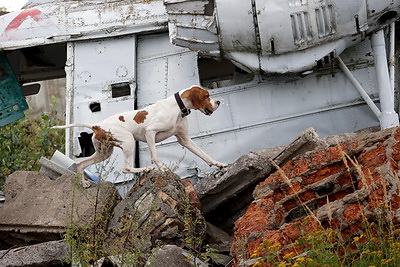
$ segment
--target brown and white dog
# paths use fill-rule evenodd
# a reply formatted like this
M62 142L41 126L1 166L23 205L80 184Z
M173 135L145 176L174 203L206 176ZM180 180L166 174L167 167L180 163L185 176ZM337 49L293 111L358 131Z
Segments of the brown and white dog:
M220 101L210 98L208 91L198 86L193 86L174 95L159 101L143 109L130 111L112 116L96 124L80 123L51 127L57 129L63 129L73 127L87 127L92 129L94 133L92 139L95 149L95 153L89 157L77 163L78 173L81 173L87 167L93 164L103 161L111 156L114 146L121 148L124 155L124 166L121 172L128 173L146 172L155 168L149 166L140 168L133 168L132 165L135 146L135 140L145 142L147 142L151 155L152 163L156 164L159 169L163 171L169 170L158 158L154 144L175 135L180 144L202 159L210 166L214 165L221 168L228 165L216 161L199 148L195 142L189 137L188 130L188 125L186 117L190 112L190 109L196 109L207 115L211 115L220 105ZM82 174L82 183L84 187L89 187L90 183L84 179Z

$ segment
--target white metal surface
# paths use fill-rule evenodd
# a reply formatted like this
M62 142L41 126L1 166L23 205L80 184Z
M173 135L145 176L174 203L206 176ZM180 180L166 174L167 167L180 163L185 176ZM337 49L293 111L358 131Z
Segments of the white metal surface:
M136 82L136 35L129 35L119 39L112 38L106 39L75 42L69 58L73 59L73 74L67 78L68 85L73 87L67 89L71 91L69 102L71 100L71 122L98 122L109 116L125 111L134 109ZM103 171L103 176L107 176L112 181L118 181L121 174L122 162L122 154L120 149L115 149L115 153L112 159L104 164L100 164L91 168L90 171L97 173ZM91 132L90 128L72 128L68 146L72 146L69 156L79 155L81 151L78 141L81 132ZM129 95L118 97L112 97L112 84L120 84L125 83L129 84L130 90ZM90 105L96 105L100 109L92 110ZM105 174L103 170L109 170L110 173ZM72 84L68 78L72 78L73 82Z
M76 40L83 40L116 36L138 32L166 29L167 20L163 3L161 0L145 0L131 1L127 0L119 1L97 1L93 0L81 1L71 1L31 1L27 5L27 9L13 12L0 17L0 50L11 49L66 42Z
M198 0L187 0L181 1L163 0L167 7L171 32L171 40L174 44L184 46L208 54L221 55L243 69L255 72L276 73L305 72L317 66L317 62L327 56L338 56L347 48L364 40L366 36L399 18L400 0L391 1L387 0L380 1L372 0L318 0L312 1L288 0L216 0L210 2L215 3L214 13L208 11L204 1ZM208 45L215 37L211 34L206 37L200 34L206 30L219 36L219 47L212 46L212 54ZM206 25L217 25L215 30L211 27L198 27L199 21ZM196 12L187 12L189 5L196 6ZM191 16L196 21L196 25L191 25L187 22ZM186 7L179 10L172 8L181 5ZM178 31L183 26L191 30L183 31Z
M351 73L351 72L344 63L342 59L339 57L337 58L339 65L340 68L346 76L351 82L360 94L364 100L371 109L377 118L379 119L381 115L381 111L379 109L370 97L365 91L357 80Z
M74 57L74 43L70 41L67 45L67 60L65 64L66 82L66 109L65 116L66 124L69 124L75 122L74 117L73 119L74 110L73 106L74 102L74 64L75 66ZM67 130L65 134L66 141L65 150L65 155L72 157L73 154L71 150L73 141L70 130Z
M219 41L216 22L214 14L214 9L212 5L215 1L194 0L166 0L164 1L169 18L169 28L170 36L173 36L171 40L173 43L180 46L189 47L193 50L197 50L202 51L206 54L219 57Z
M210 117L193 111L188 118L190 133L197 144L216 159L224 162L231 163L242 155L251 151L283 145L289 142L308 127L314 127L321 136L361 129L366 127L379 125L379 121L360 97L358 92L344 74L337 70L333 78L330 69L301 78L276 77L264 80L257 76L251 82L211 90L211 94L222 101L221 107ZM143 36L138 39L138 106L144 106L190 85L200 83L196 63L196 54L170 45L165 34ZM179 145L173 137L157 145L160 159L182 176L200 175L211 170L206 164ZM371 52L370 42L366 42L349 50L342 56L346 62L358 62L348 65L374 102L378 95L372 56L365 60L365 55ZM140 161L142 166L150 163L150 157L145 144L140 144Z
M200 147L218 161L230 163L247 152L287 144L307 127L314 127L321 136L342 133L379 125L379 121L354 88L352 83L336 66L324 67L303 78L287 73L308 70L327 55L341 57L372 102L379 102L379 93L371 45L366 35L398 17L391 11L398 11L399 1L385 0L380 1L366 0L315 0L311 1L293 0L217 0L213 1L191 0L164 0L167 7L171 38L166 31L167 15L161 0L123 1L65 1L33 0L28 9L0 16L0 50L11 50L66 42L67 122L95 122L122 111L143 107L191 85L203 83L198 51L209 56L227 58L245 70L259 72L285 73L281 76L253 75L237 84L234 77L223 77L224 84L211 90L211 94L222 102L221 107L210 117L194 111L188 118L191 136ZM200 175L211 170L204 162L180 146L173 137L157 145L160 160L183 177ZM131 179L133 175L121 175L122 154L117 147L112 159L104 165L92 167L91 171L100 173L109 180L119 182ZM71 156L81 153L77 139L80 132L90 130L77 128L67 133L67 152ZM111 84L129 83L130 95L112 97ZM141 166L151 164L146 144L139 144L138 160ZM189 47L183 48L170 44L170 37L174 44ZM90 110L93 103L100 111ZM218 69L207 70L218 74ZM229 64L228 69L236 70Z
M257 77L250 83L211 90L212 94L223 102L219 110L209 117L194 111L188 118L191 136L204 150L218 160L230 163L247 152L285 144L307 127L314 127L323 136L377 125L379 123L372 113L359 98L358 93L342 74L338 74L333 78L328 70L325 74L311 75L302 79L297 78L288 82L284 77L270 80L259 80ZM139 108L152 103L190 85L199 83L196 53L170 45L166 34L139 36L137 46L137 98ZM157 149L161 160L182 176L200 175L211 170L206 164L179 145L173 137L157 145ZM75 89L75 121L98 121L87 107L90 102L96 100L93 93L98 94L100 90L90 86ZM355 69L354 73L364 84L368 93L375 101L377 94L375 90L374 71L372 67L361 69ZM121 156L116 148L117 153L111 161L113 174L109 176L111 180L121 181L129 179L133 176L119 174ZM370 49L367 44L349 52L345 59L359 60L356 55L360 56L366 54ZM146 144L141 143L139 157L141 166L150 164L150 158ZM76 139L79 131L88 129L79 129L75 132L73 142L77 144ZM127 110L133 107L129 102L122 105ZM78 68L75 79L85 70ZM79 50L80 45L90 47L89 43L77 44ZM101 103L106 102L102 100L105 96L99 95ZM107 113L97 113L101 118ZM84 62L88 62L89 55L87 55ZM96 167L90 170L96 173ZM113 115L119 110L112 110ZM84 46L82 52L87 52ZM94 65L89 64L91 70ZM123 107L120 102L115 103Z
M396 67L396 49L395 44L396 42L395 37L396 39L395 32L395 23L392 23L390 26L389 48L389 71L390 83L392 91L392 98L394 99L395 84L395 80L396 74L395 75Z

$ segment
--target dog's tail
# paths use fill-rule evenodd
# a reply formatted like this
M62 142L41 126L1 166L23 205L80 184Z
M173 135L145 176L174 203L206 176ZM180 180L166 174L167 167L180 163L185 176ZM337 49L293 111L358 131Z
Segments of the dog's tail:
M65 125L55 126L51 127L51 129L64 129L74 127L83 127L92 128L93 125L92 124L82 123L75 123L73 124L69 124Z

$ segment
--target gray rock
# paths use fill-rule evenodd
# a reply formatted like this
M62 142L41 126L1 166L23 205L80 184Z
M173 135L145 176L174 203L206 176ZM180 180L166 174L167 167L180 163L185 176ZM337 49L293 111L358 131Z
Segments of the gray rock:
M297 156L301 155L309 151L312 151L316 149L323 148L328 146L327 142L323 139L321 139L313 128L307 128L296 138L290 143L286 146L280 152L270 158L279 166L282 166L288 161L292 159Z
M271 165L268 160L254 153L250 153L241 157L235 162L227 167L224 173L214 173L202 179L195 185L195 189L200 199L203 208L203 212L207 213L217 207L222 203L225 202L247 187L248 185L257 181L271 171Z
M173 267L177 266L182 267L189 267L193 266L202 267L208 267L209 265L189 253L181 248L175 245L165 245L155 250L155 251L151 256L146 263L146 266L157 267L164 267L168 266Z
M65 242L61 240L62 241L52 241L44 243L7 250L0 251L0 266L4 267L35 266L57 266L66 262L68 255L69 246Z
M210 247L215 249L219 252L230 252L231 245L233 240L233 237L229 235L229 234L215 226L210 223L206 222L206 233L207 235L206 242Z
M146 263L146 266L157 267L176 266L185 267L189 267L193 266L189 263L184 254L184 250L181 248L175 245L164 245L158 249L157 248L151 257L150 257Z

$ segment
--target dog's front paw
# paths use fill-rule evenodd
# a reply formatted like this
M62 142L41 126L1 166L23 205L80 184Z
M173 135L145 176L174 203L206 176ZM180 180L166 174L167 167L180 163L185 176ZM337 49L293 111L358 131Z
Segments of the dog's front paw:
M160 170L160 171L164 172L168 172L169 170L169 168L167 166L163 165L159 168Z
M149 172L154 170L156 168L152 166L147 166L144 168L144 172L146 173L150 173Z
M221 168L224 168L228 166L228 164L223 163L219 162L215 162L211 165Z

